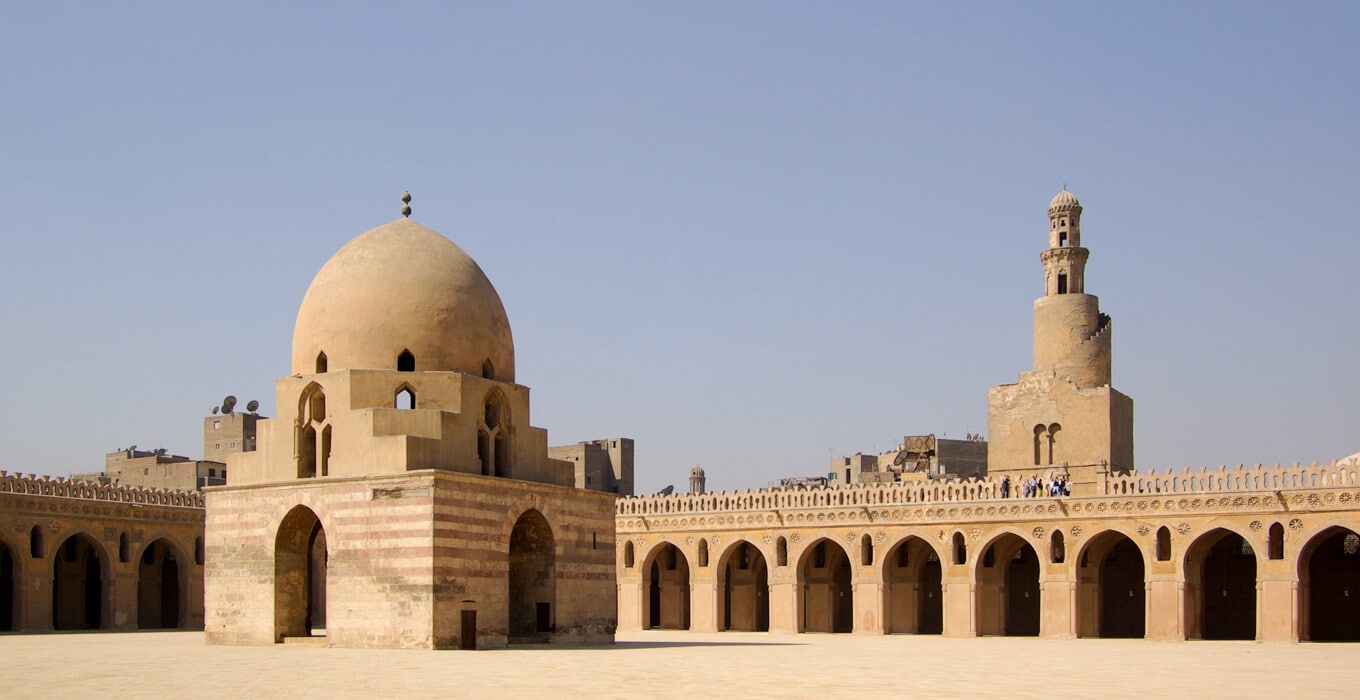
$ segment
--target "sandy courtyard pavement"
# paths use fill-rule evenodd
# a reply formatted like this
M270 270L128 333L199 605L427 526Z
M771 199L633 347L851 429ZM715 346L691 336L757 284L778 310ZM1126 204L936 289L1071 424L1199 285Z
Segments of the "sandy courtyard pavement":
M78 633L0 636L0 657L7 661L0 698L140 698L173 696L199 700L218 698L532 698L790 698L794 697L1067 698L1354 698L1360 644L1260 644L1249 642L1150 642L1139 640L1049 640L1010 638L963 639L903 636L716 634L654 631L619 635L613 647L575 648L538 646L477 652L337 649L300 646L209 647L200 632Z

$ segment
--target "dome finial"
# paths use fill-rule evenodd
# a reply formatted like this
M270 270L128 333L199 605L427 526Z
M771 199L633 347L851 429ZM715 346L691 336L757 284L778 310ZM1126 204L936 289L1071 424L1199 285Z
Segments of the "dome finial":
M409 191L404 191L401 198L404 204L401 211L403 217L409 218L412 212L411 208L409 205L412 199Z

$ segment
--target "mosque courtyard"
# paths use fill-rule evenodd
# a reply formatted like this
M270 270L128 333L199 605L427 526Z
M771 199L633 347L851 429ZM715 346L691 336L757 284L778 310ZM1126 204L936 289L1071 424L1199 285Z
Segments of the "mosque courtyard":
M204 700L219 698L501 698L887 697L891 695L936 698L1083 698L1146 697L1327 698L1354 697L1352 670L1358 647L1348 644L1264 644L1252 642L1158 642L1102 639L1058 640L1007 637L945 638L935 636L714 634L659 631L621 634L613 647L530 647L472 652L326 648L297 645L255 646L207 646L200 631L134 633L70 633L0 636L0 656L12 662L0 695L7 698L141 698L172 695Z

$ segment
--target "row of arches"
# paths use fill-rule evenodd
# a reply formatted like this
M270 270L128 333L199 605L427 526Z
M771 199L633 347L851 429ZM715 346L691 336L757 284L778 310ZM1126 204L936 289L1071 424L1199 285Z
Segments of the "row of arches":
M275 638L326 636L330 595L330 556L333 546L318 515L307 506L297 505L281 521L275 536ZM550 523L540 511L531 508L518 516L511 532L508 548L508 570L505 583L508 603L505 628L512 643L547 641L556 626L557 545ZM464 611L461 645L465 648L475 648L477 625L475 611Z
M831 538L818 539L803 550L791 573L795 627L798 632L849 632L855 630L855 583L878 583L884 633L939 634L943 631L945 554L950 564L970 566L971 609L977 635L1034 636L1040 634L1046 565L1066 562L1066 547L1059 532L1041 549L1016 533L1004 533L989 541L971 560L959 536L941 550L922 537L909 536L893 544L877 562L868 535L858 541L860 567L852 566L852 551ZM1233 530L1218 527L1197 537L1186 550L1183 565L1185 636L1191 639L1256 639L1261 564L1251 542ZM1085 540L1072 564L1076 634L1086 637L1137 638L1147 636L1151 561L1130 535L1109 529ZM1311 641L1360 641L1360 533L1335 525L1315 535L1304 545L1298 565L1300 639ZM716 630L763 631L769 630L771 586L765 555L755 544L740 539L722 553L716 564ZM684 552L672 542L661 542L642 561L642 586L647 593L642 628L689 629L693 577ZM631 569L632 542L624 542L624 565ZM706 567L707 541L700 541L700 567ZM1152 560L1162 560L1163 542L1157 541ZM783 553L786 542L781 537L775 551Z
M93 536L80 532L66 536L48 555L45 538L36 526L30 534L29 557L24 557L5 542L0 542L0 631L13 631L21 624L32 629L77 630L111 629L113 625L113 557ZM135 560L136 588L136 622L139 629L178 628L191 617L186 607L189 601L188 589L192 566L203 562L201 537L195 543L194 560L190 560L182 549L168 538L157 538L143 547ZM33 580L33 566L50 568L50 620L34 619L21 611L42 608L24 596L35 595L34 588L21 585L26 578ZM120 538L117 556L119 563L132 563L125 533Z

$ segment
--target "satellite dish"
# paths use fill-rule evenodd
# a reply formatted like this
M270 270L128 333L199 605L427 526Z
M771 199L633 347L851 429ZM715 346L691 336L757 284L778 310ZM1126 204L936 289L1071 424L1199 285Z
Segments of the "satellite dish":
M217 415L219 412L219 407L216 406L212 407L211 412L213 415Z
M230 414L232 413L237 402L235 395L227 395L224 399L221 409L222 414Z
M246 410L251 413L255 413L259 407L259 402L255 400L250 400L246 405Z
M674 490L674 484L668 485L660 491L657 495L666 496L673 494Z
M137 445L133 444L127 449L130 451L136 451L137 447Z

